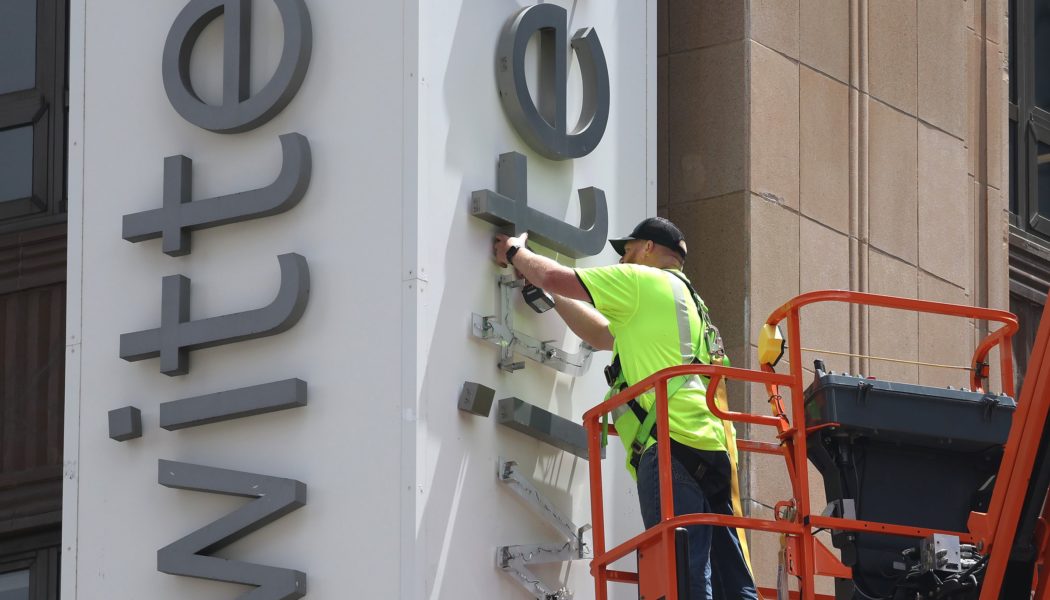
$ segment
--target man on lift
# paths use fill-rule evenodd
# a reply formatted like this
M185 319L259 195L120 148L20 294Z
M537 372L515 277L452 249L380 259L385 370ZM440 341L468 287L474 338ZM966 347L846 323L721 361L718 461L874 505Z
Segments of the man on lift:
M605 370L611 395L667 367L696 363L722 362L724 355L717 330L709 321L707 309L682 271L688 250L682 232L670 221L659 217L644 219L629 236L609 241L621 258L617 266L571 269L526 249L527 233L517 237L498 235L494 247L495 260L501 267L512 266L531 283L553 294L558 314L575 334L596 349L614 351L612 364ZM708 513L732 514L732 462L727 450L732 429L711 413L706 404L706 378L691 376L669 380L668 385L672 477L675 514ZM757 600L755 585L736 531L726 527L689 526L690 600ZM649 392L629 402L619 413L613 415L616 429L628 452L628 471L636 478L643 521L647 529L660 522L659 484L655 420L655 393Z

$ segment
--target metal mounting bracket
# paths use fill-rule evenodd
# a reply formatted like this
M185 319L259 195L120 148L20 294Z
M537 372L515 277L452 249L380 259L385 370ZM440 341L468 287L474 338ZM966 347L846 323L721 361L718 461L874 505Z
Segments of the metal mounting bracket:
M561 543L501 546L497 550L497 563L499 568L510 575L538 600L572 600L573 594L564 587L553 591L529 569L531 565L555 563L592 558L592 552L583 540L583 535L591 526L578 527L558 510L518 469L515 461L499 458L498 479L510 488L535 512L568 539Z
M512 576L537 600L572 600L573 594L564 587L553 590L528 569L528 564L539 564L528 562L525 557L532 554L528 552L516 550L525 547L519 546L498 548L499 567L505 572ZM545 562L564 562L555 560ZM536 549L542 548L536 545Z
M472 313L472 331L473 335L498 347L500 352L498 365L503 371L512 372L524 368L525 362L513 362L515 352L558 371L574 376L579 376L585 373L589 368L594 348L582 341L577 352L571 353L556 346L554 340L542 341L513 330L512 306L513 290L520 288L525 280L517 279L511 275L499 275L496 280L499 291L499 310L498 315L483 316L476 313Z

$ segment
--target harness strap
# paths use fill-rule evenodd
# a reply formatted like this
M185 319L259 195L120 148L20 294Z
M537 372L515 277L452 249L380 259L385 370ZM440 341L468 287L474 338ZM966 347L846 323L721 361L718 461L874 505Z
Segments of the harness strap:
M702 323L701 336L709 321L705 317L706 307L701 311L702 303L686 280L671 271L665 270L674 296L681 357L681 364L693 364L701 362L697 355L701 346L699 338L694 345L689 316L689 306L683 288L676 283L681 282L693 297L696 310L701 316ZM655 416L657 411L650 410L644 419L632 446L641 446L642 450L650 437L655 423ZM668 386L668 399L684 387L691 389L699 388L701 383L698 375L689 375L677 378L673 390ZM639 451L634 458L635 462L640 456Z
M675 301L682 364L695 364L701 362L698 357L702 341L706 341L711 364L720 363L727 366L729 362L719 330L711 322L708 309L688 280L674 271L665 270L669 278ZM628 410L633 411L641 424L631 445L630 463L637 469L640 458L653 434L657 410L646 411L633 399L613 412L614 421ZM738 471L738 455L734 428L730 422L722 421L731 468L731 502L734 515L743 516ZM606 376L611 388L617 392L625 388L626 383L622 376L622 367L618 354L606 370ZM675 283L675 279L682 283L688 292L701 319L701 333L694 345L689 316L689 306L682 288ZM673 390L668 385L668 399L681 389L693 389L701 387L701 380L698 374L680 377ZM753 575L746 535L743 530L736 529L737 536L747 568ZM720 382L716 395L716 402L723 411L728 409L724 382ZM603 433L603 445L607 439Z
M689 305L682 287L676 284L680 281L693 297L695 307L702 320L701 336L709 325L706 308L687 281L673 272L665 270L674 296L682 364L694 364L701 363L697 355L700 349L702 338L698 339L694 346L689 317ZM633 399L625 405L634 412L640 423L634 439L630 443L630 463L636 468L639 460L653 434L657 414L655 410L646 411ZM611 388L615 391L619 385L621 390L626 386L618 354L606 369L605 374ZM702 385L699 376L695 375L676 377L674 383L668 386L668 399L681 389L699 389ZM614 412L614 420L624 413L624 411ZM607 439L603 434L603 443Z

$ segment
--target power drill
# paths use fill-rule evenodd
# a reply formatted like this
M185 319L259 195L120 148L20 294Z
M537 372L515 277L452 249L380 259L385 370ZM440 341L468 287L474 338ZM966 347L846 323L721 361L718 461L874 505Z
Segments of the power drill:
M543 313L555 306L555 300L549 293L531 283L526 281L522 288L522 296L525 302L537 313Z
M555 302L552 296L542 289L525 280L522 286L522 296L525 302L537 313L542 313L547 311L555 306ZM513 247L508 253L508 262L512 261L512 251L516 251ZM520 272L515 271L517 275L521 276ZM525 248L531 250L526 244Z

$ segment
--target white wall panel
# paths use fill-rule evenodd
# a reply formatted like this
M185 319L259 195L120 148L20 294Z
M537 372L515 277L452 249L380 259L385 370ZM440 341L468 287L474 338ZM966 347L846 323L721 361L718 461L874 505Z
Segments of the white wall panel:
M610 353L596 353L589 374L575 379L528 360L525 369L511 374L498 370L496 349L470 336L470 313L495 314L497 308L496 277L500 270L490 260L494 227L469 215L469 200L472 190L495 189L498 154L515 150L528 157L529 205L571 223L579 223L577 189L595 185L607 193L611 234L623 235L645 216L655 212L655 191L647 183L647 166L656 149L647 117L649 54L647 24L651 7L644 2L555 2L570 11L569 31L594 26L600 37L610 69L611 113L604 139L593 153L578 159L558 162L545 159L525 144L505 115L498 96L495 74L495 48L505 21L529 3L509 0L460 0L427 5L422 14L421 148L425 159L421 166L420 199L422 263L427 282L420 309L420 359L425 365L422 393L421 535L426 549L427 598L529 598L512 580L493 568L498 545L558 542L558 533L540 520L510 491L496 481L497 457L514 458L553 502L581 525L590 521L587 462L496 424L495 407L489 420L461 413L454 404L465 379L495 388L497 399L513 395L578 423L584 412L602 399L606 389L601 371ZM605 462L609 520L617 525L612 540L642 530L633 484L622 467L622 450L616 447ZM579 343L552 311L538 316L516 298L515 326L538 339L556 339L572 352ZM586 560L567 568L536 569L550 586L565 584L581 598L594 597ZM575 59L569 77L569 123L579 114L581 83ZM578 266L609 264L618 258L607 246L602 255L578 261ZM635 591L617 585L627 598Z
M310 597L396 597L399 579L400 488L394 474L400 470L401 255L403 76L402 3L308 1L314 32L313 56L305 82L290 105L267 124L243 134L219 135L184 121L169 105L161 80L161 54L168 29L185 1L86 3L84 88L72 92L85 109L83 198L83 211L82 368L80 382L80 436L79 455L79 510L76 596L85 599L231 597L246 588L158 573L155 551L240 505L244 500L158 486L157 459L169 459L299 479L309 486L307 505L220 552L223 556L302 570L308 575ZM297 251L309 261L312 286L307 312L295 327L277 336L192 352L189 374L177 378L159 374L157 358L129 364L118 357L119 334L159 325L161 276L180 273L192 279L192 319L260 307L271 301L278 286L277 254ZM159 240L132 244L121 239L121 215L160 206L164 157L182 153L194 160L194 199L259 187L273 180L282 163L277 135L295 131L310 139L314 175L304 200L285 214L192 233L192 254L175 259L161 253ZM303 408L170 433L157 427L160 402L292 377L309 382L309 405ZM271 2L254 2L253 92L268 79L281 53L282 25ZM222 27L215 23L205 31L193 54L193 78L203 98L217 100L221 76ZM119 444L107 438L107 410L127 405L142 408L143 438Z
M558 1L570 11L570 28L595 27L610 65L611 111L605 138L591 155L556 163L527 148L502 111L495 84L494 49L504 22L526 3L515 0L382 1L307 0L313 24L313 56L305 82L289 106L264 125L242 134L213 134L186 121L171 108L160 77L165 35L185 2L73 2L74 75L71 79L71 124L70 265L83 264L81 275L70 277L70 353L67 413L80 421L67 428L67 474L63 596L71 599L232 598L247 588L158 573L155 551L243 504L244 500L158 486L157 460L166 459L298 479L310 486L307 505L220 552L221 556L302 570L308 574L309 598L528 598L495 564L496 546L560 540L495 478L498 456L512 458L579 525L590 521L586 462L484 419L458 412L455 404L464 380L476 381L576 421L603 396L606 353L596 355L589 373L575 380L532 362L513 375L498 371L496 350L470 336L470 314L496 312L495 266L489 260L493 227L469 215L470 191L495 187L499 153L518 151L529 157L529 205L570 222L578 221L577 187L597 186L608 194L610 234L620 235L655 208L655 1ZM280 335L192 352L187 376L163 376L157 358L133 363L119 359L119 335L159 326L161 277L180 273L192 279L191 320L257 308L272 301L278 282L277 254L300 252L311 267L311 300L299 324ZM192 233L192 253L175 258L162 254L159 239L133 244L121 239L121 216L161 206L164 157L183 153L193 160L193 198L200 199L267 185L282 163L278 135L291 132L306 135L312 148L313 178L304 200L287 213ZM293 377L309 382L308 407L172 432L158 428L159 403ZM612 540L621 540L641 529L633 483L622 469L622 451L615 445L605 463ZM253 24L253 91L259 90L279 60L283 27L271 2L257 0ZM201 98L217 103L221 84L222 29L215 23L202 34L190 68ZM573 351L579 342L552 313L538 316L516 302L517 327L540 339L557 339ZM108 437L107 410L129 405L142 409L144 437L119 444ZM566 568L537 569L551 585L569 585L581 599L594 594L585 561ZM574 61L570 74L570 108L580 102L579 70ZM617 257L608 249L578 266L608 264Z

